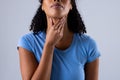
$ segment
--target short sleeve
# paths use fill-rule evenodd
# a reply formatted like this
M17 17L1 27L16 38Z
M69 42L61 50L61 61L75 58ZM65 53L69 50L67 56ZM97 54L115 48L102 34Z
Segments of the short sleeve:
M95 40L94 40L91 38L89 38L88 46L87 51L88 52L87 59L87 63L91 62L95 60L100 56L100 52L99 51L96 43Z
M19 49L19 47L25 48L27 50L31 52L32 52L32 44L30 40L30 38L27 34L23 36L19 39L17 46L17 49Z

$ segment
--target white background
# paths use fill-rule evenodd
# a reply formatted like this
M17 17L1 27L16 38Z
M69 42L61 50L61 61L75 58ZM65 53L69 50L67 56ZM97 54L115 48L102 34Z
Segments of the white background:
M84 21L87 28L87 34L94 38L96 41L98 45L99 49L101 53L100 61L99 80L119 80L120 78L120 72L119 67L120 69L120 62L119 64L120 58L120 34L119 30L120 30L120 6L120 0L77 0L78 8L82 16ZM16 48L18 40L22 35L29 32L29 26L34 15L39 5L38 0L0 0L0 80L21 80L21 78L19 66L19 58L18 53Z

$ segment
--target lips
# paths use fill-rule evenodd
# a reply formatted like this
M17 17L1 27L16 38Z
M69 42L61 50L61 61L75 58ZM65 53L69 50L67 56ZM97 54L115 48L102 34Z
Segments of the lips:
M51 9L52 7L57 8L64 8L61 4L57 3L53 3L55 4L51 5Z

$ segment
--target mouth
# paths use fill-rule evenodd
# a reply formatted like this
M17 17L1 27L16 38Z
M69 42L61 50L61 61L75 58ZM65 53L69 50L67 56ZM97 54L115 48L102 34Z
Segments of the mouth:
M51 5L51 8L65 8L59 3L53 3L55 4Z

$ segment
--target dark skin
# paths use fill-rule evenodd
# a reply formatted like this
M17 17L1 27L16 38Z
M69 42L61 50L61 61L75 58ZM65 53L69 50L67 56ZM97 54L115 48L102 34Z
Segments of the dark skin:
M70 9L72 9L72 7L70 1L71 0L43 0L42 7L42 8L45 12L47 17L48 27L47 25L46 41L43 50L40 62L38 63L35 58L33 54L29 51L21 47L19 47L19 51L20 65L22 77L22 80L50 80L52 64L53 54L54 48L57 47L59 49L64 50L69 47L73 39L73 33L68 30L67 21L67 14L68 14ZM98 69L99 59L96 59L96 60L90 63L87 63L85 66L85 80L98 80ZM64 8L60 7L58 7L50 8L50 5L53 3L57 3L55 2L59 3L64 6ZM53 13L50 13L51 9ZM63 44L65 45L60 45Z

